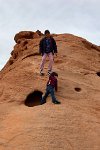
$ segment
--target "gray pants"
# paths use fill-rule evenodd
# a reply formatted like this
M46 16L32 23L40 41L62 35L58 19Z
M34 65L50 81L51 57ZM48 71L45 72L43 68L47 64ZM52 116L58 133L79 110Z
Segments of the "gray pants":
M46 59L47 55L49 58L50 63L49 61L49 63L48 70L52 71L52 66L54 62L53 58L54 60L52 52L48 53L49 54L44 53L44 56L43 54L41 64L40 67L41 72L44 68L44 66Z

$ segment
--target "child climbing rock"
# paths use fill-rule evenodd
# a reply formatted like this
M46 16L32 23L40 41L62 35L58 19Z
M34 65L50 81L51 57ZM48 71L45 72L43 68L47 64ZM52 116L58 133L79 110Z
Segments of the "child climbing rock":
M49 75L49 79L47 83L45 95L43 96L41 101L41 105L47 102L46 101L46 100L49 94L51 95L52 101L54 104L58 104L62 103L58 101L55 96L54 90L54 88L56 92L57 90L57 81L58 83L57 79L58 75L56 72L52 72L50 76Z

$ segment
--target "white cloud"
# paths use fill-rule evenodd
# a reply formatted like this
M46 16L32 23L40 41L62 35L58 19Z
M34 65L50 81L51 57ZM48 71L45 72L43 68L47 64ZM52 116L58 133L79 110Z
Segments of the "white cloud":
M99 39L100 35L100 24L99 19L100 21L100 15L99 17L100 11L99 7L100 5L100 1L98 0L57 0L59 1L53 0L48 1L46 0L17 0L18 1L10 0L0 0L0 52L0 67L2 68L9 57L14 45L15 44L13 39L15 34L20 31L25 30L30 30L34 31L38 29L44 32L45 29L49 29L53 33L71 33L85 38L94 43L98 45L100 45Z

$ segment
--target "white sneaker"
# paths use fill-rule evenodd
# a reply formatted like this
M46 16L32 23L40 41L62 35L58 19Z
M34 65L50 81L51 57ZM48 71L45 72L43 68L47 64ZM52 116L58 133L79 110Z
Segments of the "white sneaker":
M44 75L43 71L40 71L40 76L44 76Z
M48 70L48 75L50 76L52 72L51 70Z

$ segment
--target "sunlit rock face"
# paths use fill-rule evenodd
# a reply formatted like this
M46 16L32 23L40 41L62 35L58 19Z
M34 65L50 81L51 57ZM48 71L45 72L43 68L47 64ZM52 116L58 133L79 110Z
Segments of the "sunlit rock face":
M48 57L45 66L44 71L45 75L40 77L39 70L42 57L39 53L39 42L44 36L38 29L36 32L28 31L22 31L16 34L14 38L16 43L14 47L11 51L11 56L0 73L0 150L67 150L100 150L100 143L99 139L100 135L100 97L100 47L91 43L85 39L69 34L52 34L53 37L56 41L58 49L58 56L54 56L54 60L53 71L56 71L58 74L58 91L59 92L55 93L57 98L62 103L59 105L53 104L50 95L47 100L47 101L44 105L40 105L40 101L42 94L44 94L48 77L47 73L48 67Z

